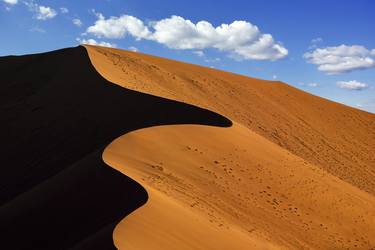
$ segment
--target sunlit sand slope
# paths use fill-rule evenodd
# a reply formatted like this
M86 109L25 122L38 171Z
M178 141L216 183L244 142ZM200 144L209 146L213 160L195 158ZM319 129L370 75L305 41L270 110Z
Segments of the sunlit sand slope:
M221 128L187 125L164 126L148 128L129 133L112 142L104 151L103 158L105 162L141 184L149 193L149 199L145 205L128 216L115 228L114 237L116 246L122 249L309 249L371 249L375 244L375 200L373 196L345 182L260 136L241 125L236 124L230 128Z
M265 81L199 66L132 52L106 48L86 46L92 63L100 74L110 81L127 88L189 103L215 111L243 125L294 154L363 190L375 195L375 115L355 109L311 95L280 82Z
M149 193L149 201L118 224L114 233L115 245L121 249L341 249L371 249L375 244L375 199L375 115L355 109L308 94L281 82L266 81L143 54L100 47L86 46L92 63L98 72L108 80L123 87L188 103L220 113L234 121L234 126L229 128L218 128L186 125L147 128L129 133L116 140L106 148L103 158L106 163L140 183Z
M279 82L264 81L206 68L126 51L87 46L60 50L41 54L0 58L0 132L2 155L0 174L0 245L2 249L114 249L114 244L121 249L302 249L306 248L327 249L374 249L375 188L374 115L316 97Z

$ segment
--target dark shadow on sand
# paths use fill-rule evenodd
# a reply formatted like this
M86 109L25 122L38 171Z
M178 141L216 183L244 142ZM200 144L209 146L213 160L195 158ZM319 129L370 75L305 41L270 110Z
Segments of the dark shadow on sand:
M190 105L122 88L103 79L91 64L84 47L77 47L41 54L16 57L0 57L0 143L1 147L0 188L0 249L114 249L112 232L116 224L124 217L147 201L147 193L139 184L108 166L102 160L102 152L111 141L132 130L158 125L177 124L197 124L217 126L230 126L231 122L224 117L213 112Z

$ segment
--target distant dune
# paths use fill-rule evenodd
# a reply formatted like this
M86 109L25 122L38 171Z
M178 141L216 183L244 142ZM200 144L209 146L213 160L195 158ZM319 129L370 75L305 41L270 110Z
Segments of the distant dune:
M283 83L261 80L199 66L122 50L91 46L80 47L34 55L0 58L0 134L3 156L0 171L0 245L5 249L115 249L226 249L375 249L375 115L311 95Z

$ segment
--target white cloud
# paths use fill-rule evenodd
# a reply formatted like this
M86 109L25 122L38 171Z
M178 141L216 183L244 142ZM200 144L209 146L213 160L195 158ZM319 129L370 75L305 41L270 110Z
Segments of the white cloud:
M57 14L56 10L53 9L53 8L40 5L37 4L32 0L28 1L25 1L24 3L29 9L31 11L35 13L35 18L39 20L45 20L54 18Z
M97 12L94 8L90 10L91 13L95 15L98 19L104 19L104 17L101 13Z
M230 24L225 24L215 27L210 23L206 21L200 21L195 24L190 21L179 16L174 16L152 23L152 28L155 30L152 36L152 39L173 49L198 49L215 48L219 50L228 52L241 59L268 60L276 60L285 57L288 53L287 49L280 44L274 42L273 37L269 34L261 34L257 26L245 21L235 21Z
M83 24L81 20L77 18L75 19L74 20L73 18L72 23L78 27L81 27Z
M128 50L135 52L138 52L138 48L134 47L135 46L132 46L128 47Z
M198 51L200 50L196 51L191 52L199 57L204 57L205 55L203 51Z
M272 77L275 81L277 79L277 75L274 74Z
M98 19L93 26L88 27L87 32L92 34L100 38L104 37L106 38L117 39L125 37L126 33L134 37L138 40L144 38L144 39L148 38L151 34L147 27L146 27L142 21L135 17L127 15L123 15L119 17L112 17L105 19L103 15L99 13L94 12L98 18Z
M350 81L339 81L337 82L337 86L344 89L353 90L362 90L367 88L369 86L365 83L364 83L354 80Z
M49 7L42 6L38 6L38 10L36 16L37 19L40 20L45 20L54 18L57 14L57 12L53 9Z
M95 45L99 45L99 46L115 48L117 47L116 44L106 42L102 41L99 42L93 39L83 39L77 38L76 40L81 44Z
M64 14L69 13L69 9L65 7L61 7L60 10L60 12Z
M328 74L335 74L349 72L355 70L370 68L375 66L374 54L374 50L371 51L364 47L359 45L348 46L346 45L339 45L341 46L334 47L318 48L312 52L308 52L304 54L304 58L310 63L318 65L318 70L322 71Z
M209 48L215 48L221 51L227 52L234 57L240 59L267 60L275 60L283 58L288 54L288 50L280 43L274 41L273 37L269 34L262 34L259 30L257 26L245 21L235 21L230 24L225 24L215 27L210 23L206 21L200 21L195 24L189 20L179 16L175 16L157 21L151 22L146 26L141 19L127 15L123 15L119 17L112 17L105 19L103 15L92 10L98 19L95 23L87 29L87 33L90 33L100 38L102 37L114 39L119 39L124 37L128 34L138 39L145 39L155 41L172 49L184 49L201 50Z
M5 3L10 5L14 5L18 3L18 0L3 0L4 3L5 1Z

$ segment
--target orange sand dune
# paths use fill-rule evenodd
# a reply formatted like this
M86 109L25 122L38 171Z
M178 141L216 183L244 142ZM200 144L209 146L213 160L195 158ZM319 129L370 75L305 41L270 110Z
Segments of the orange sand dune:
M212 110L240 123L277 144L312 163L316 164L334 175L370 193L375 194L375 115L317 97L280 82L266 81L199 66L127 51L98 47L86 46L91 60L96 69L103 77L112 82L127 88L192 104Z
M149 201L142 207L124 219L117 227L114 234L115 244L121 249L300 249L312 248L331 249L343 249L348 248L369 249L375 245L375 197L335 177L300 158L242 126L236 123L232 128L219 128L191 125L180 125L153 127L132 132L114 141L105 151L103 157L106 163L127 175L144 186L149 194Z
M114 233L115 245L121 249L301 249L309 248L318 249L370 249L375 246L375 128L375 115L355 109L311 95L280 82L265 81L193 65L136 53L99 47L86 46L92 63L99 73L108 80L126 88L185 102L223 114L235 122L232 128L218 128L202 126L184 125L153 127L132 132L121 137L108 146L103 155L104 161L143 185L149 194L148 202L123 220L117 227Z

